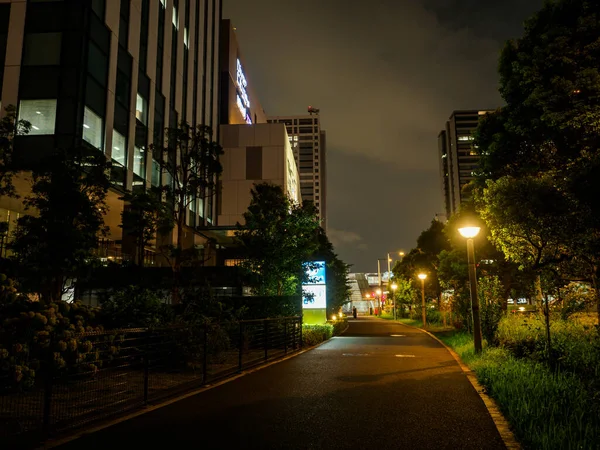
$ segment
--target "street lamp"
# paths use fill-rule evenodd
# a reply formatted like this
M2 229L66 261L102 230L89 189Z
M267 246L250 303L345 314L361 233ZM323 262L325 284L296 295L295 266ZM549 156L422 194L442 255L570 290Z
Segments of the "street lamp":
M379 288L375 291L377 295L377 306L380 317L381 315L381 308L382 300L381 302L382 293L382 289Z
M421 280L422 288L422 317L423 327L427 326L426 325L426 314L425 295L425 291L424 284L426 277L427 279L427 274L423 273L419 273L421 274L418 274L418 278Z
M482 342L480 316L478 295L477 292L477 285L473 238L479 233L480 229L479 227L464 227L459 229L459 233L467 240L468 266L469 270L470 292L473 320L474 343L475 353L480 353L482 349Z
M393 306L394 310L393 315L395 321L396 319L396 303L395 292L398 287L395 283L391 285L392 293L393 291Z

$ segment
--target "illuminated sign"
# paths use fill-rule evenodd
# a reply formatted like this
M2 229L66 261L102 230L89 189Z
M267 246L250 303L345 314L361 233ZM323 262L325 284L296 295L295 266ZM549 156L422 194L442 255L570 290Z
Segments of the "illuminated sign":
M305 297L303 303L303 309L326 309L326 285L308 285L303 287L303 293L312 294L312 299Z
M313 267L306 267L306 274L308 278L307 282L303 283L303 294L311 294L309 295L303 295L303 309L326 309L326 263L322 261L306 263Z
M252 121L250 113L250 103L249 98L247 92L247 81L243 71L241 63L239 59L237 59L236 79L237 89L238 94L237 97L237 105L240 112L248 124L252 124Z

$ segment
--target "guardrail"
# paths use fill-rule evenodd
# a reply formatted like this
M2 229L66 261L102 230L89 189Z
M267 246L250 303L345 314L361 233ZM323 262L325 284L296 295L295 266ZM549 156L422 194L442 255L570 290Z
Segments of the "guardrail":
M3 442L22 445L27 439L33 442L116 415L161 399L183 393L300 349L302 341L301 316L222 323L211 323L196 327L177 327L162 329L128 329L74 334L68 339L59 340L51 335L27 348L19 360L10 362L20 370L4 371L0 367L0 447L4 447Z

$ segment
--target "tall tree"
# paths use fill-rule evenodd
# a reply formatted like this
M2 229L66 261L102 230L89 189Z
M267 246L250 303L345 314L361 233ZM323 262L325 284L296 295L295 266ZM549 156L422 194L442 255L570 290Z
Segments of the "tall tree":
M208 127L200 125L195 128L183 123L177 128L167 130L167 146L159 150L163 157L158 160L162 173L166 173L168 184L163 187L163 192L171 212L176 234L173 245L171 238L164 249L172 268L174 277L173 302L178 304L181 266L191 261L197 256L192 247L185 244L184 239L186 222L192 203L200 199L205 199L213 195L216 188L218 175L222 172L222 167L218 157L223 153L220 145L212 139L212 130Z
M161 201L160 194L153 192L144 191L140 193L128 193L119 199L126 201L125 207L122 213L122 222L120 226L123 230L123 233L128 236L133 240L136 252L135 259L138 266L143 268L144 264L145 249L156 237L157 233L165 233L169 231L173 228L173 220L170 211L165 203Z
M257 295L276 296L297 294L304 275L303 263L309 260L319 246L318 237L319 223L317 211L312 202L306 202L301 205L293 204L280 186L267 183L263 183L254 186L250 193L252 197L248 210L244 215L245 224L237 227L236 236L244 251L245 260L242 265L246 270L254 291Z
M550 171L563 192L567 192L571 199L571 209L577 209L578 233L573 232L565 238L564 244L569 246L573 256L588 262L588 275L596 285L600 267L600 208L597 201L600 190L600 136L597 125L600 121L600 4L587 0L560 0L549 2L526 23L523 37L506 44L500 59L501 93L507 105L492 116L486 117L478 129L476 143L481 153L482 177L496 179L505 176L542 176ZM600 320L600 295L597 300Z
M106 210L105 199L109 186L107 175L107 163L104 155L95 152L91 154L84 149L64 150L58 149L33 168L32 173L32 191L24 202L31 215L25 215L19 218L14 240L10 246L26 280L22 284L38 294L43 301L48 302L59 301L64 292L67 279L74 278L94 259L99 237L105 232L104 217Z

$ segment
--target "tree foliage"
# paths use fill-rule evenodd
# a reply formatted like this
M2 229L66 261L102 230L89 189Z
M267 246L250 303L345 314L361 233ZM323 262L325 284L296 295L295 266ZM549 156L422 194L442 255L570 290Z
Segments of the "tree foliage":
M32 192L24 201L25 206L30 213L19 218L14 240L10 245L25 281L21 284L32 292L38 293L43 301L49 302L59 301L65 288L65 281L69 278L75 278L79 272L94 260L99 237L105 233L104 216L106 210L105 199L109 185L106 159L102 154L81 149L67 151L58 149L32 170Z
M319 223L316 209L310 201L299 205L292 203L280 186L267 183L263 183L254 186L250 193L252 197L248 210L244 215L245 225L238 225L236 236L243 250L245 259L242 265L246 271L255 294L267 296L274 295L294 295L299 293L298 289L304 276L303 263L310 260L319 247L318 235Z
M31 126L29 122L18 119L16 109L12 104L5 108L5 115L0 121L0 195L15 197L17 196L13 183L13 177L16 172L14 161L13 143L16 136L27 134L30 130Z
M217 177L222 171L222 166L218 157L223 153L220 145L212 139L212 131L208 126L200 125L194 128L183 122L179 127L166 129L167 145L163 148L153 147L153 152L160 155L158 161L162 174L166 174L166 183L162 188L176 231L174 243L169 238L167 244L162 247L174 273L174 281L173 302L180 302L178 290L181 266L195 260L198 256L193 246L187 245L184 241L184 230L189 212L193 203L200 199L205 199L213 195L217 185Z

